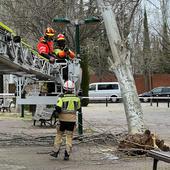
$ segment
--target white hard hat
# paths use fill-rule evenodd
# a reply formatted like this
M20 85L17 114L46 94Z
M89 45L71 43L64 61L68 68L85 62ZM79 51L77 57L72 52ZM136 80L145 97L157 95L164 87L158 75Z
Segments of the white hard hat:
M74 91L75 86L74 82L73 82L70 80L69 80L65 82L64 85L64 89L67 91Z

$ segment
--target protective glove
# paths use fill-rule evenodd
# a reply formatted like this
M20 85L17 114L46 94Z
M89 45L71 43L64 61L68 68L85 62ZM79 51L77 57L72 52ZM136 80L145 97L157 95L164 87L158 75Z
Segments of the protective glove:
M69 50L66 46L64 49L65 52L69 52Z
M61 107L57 106L56 105L55 110L57 113L61 113Z

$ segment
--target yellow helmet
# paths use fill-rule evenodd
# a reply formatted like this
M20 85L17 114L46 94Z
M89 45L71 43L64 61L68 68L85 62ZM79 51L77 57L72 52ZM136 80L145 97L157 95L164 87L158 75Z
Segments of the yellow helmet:
M55 34L55 32L53 28L49 27L45 30L45 35L50 36L54 36Z

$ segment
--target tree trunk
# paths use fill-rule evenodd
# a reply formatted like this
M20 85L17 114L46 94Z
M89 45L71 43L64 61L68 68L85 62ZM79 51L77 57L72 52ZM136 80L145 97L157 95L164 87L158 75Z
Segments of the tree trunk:
M121 88L122 96L123 101L124 105L125 112L128 125L128 132L132 134L137 133L143 132L144 126L143 119L143 115L141 106L140 102L138 98L137 92L133 76L129 65L125 64L120 64L114 69L114 73L115 73Z
M89 79L88 64L88 56L86 56L82 54L81 56L81 60L82 76L81 88L82 90L82 96L88 97L89 83ZM85 98L81 100L81 105L83 106L87 106L89 102L89 99Z
M143 132L144 128L144 123L142 110L140 102L138 97L136 88L132 72L131 71L131 67L129 55L129 51L126 48L126 46L124 42L122 42L114 14L109 3L106 4L108 5L104 5L103 0L97 0L98 4L98 6L101 10L104 22L112 53L112 58L110 58L110 65L111 63L110 69L114 71L118 80L120 84L125 111L126 116L128 125L128 132L132 134L136 133L140 133Z

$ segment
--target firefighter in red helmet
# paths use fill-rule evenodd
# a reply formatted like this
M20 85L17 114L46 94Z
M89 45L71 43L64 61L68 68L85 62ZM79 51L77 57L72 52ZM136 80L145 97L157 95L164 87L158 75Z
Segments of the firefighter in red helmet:
M40 38L38 43L37 45L37 49L40 55L49 60L50 63L54 63L55 61L55 56L53 54L53 49L54 51L53 47L54 45L53 38L55 34L55 32L53 28L49 27L45 30L44 36Z
M65 41L65 37L64 35L60 33L61 34L58 34L56 42L57 42L57 46L54 51L54 52L59 59L73 59L75 57L75 53L68 48L66 46Z
M57 43L57 45L55 49L54 50L54 55L55 53L57 60L58 58L57 62L59 63L62 62L67 63L68 60L73 60L75 57L75 53L68 48L66 47L65 38L64 34L60 34L62 33L58 34L58 35L55 42ZM63 68L63 78L65 81L68 80L68 66L67 66Z

